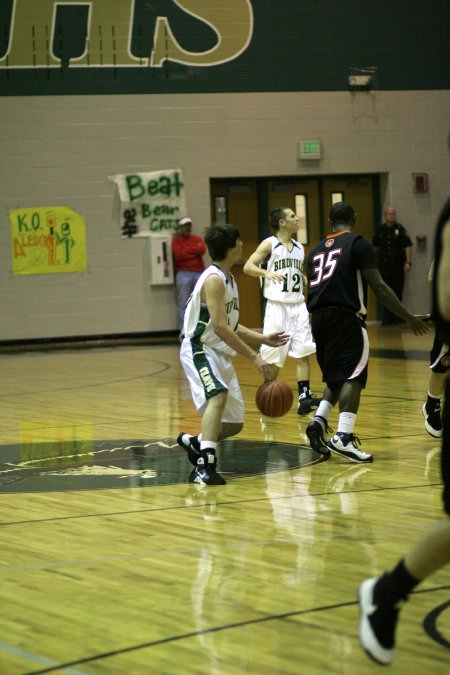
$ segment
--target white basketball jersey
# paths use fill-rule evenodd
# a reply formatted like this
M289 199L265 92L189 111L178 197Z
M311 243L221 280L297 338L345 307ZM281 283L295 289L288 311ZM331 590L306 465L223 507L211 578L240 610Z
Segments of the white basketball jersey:
M194 344L196 342L208 345L219 351L232 355L237 354L231 347L217 336L213 329L207 305L201 302L201 290L207 278L212 275L218 275L222 280L225 287L225 294L224 299L228 324L234 332L237 328L239 320L239 302L237 285L232 274L231 281L217 265L212 264L202 273L196 284L187 304L184 319L184 336Z
M276 236L269 237L272 247L272 251L269 259L267 263L267 270L273 272L283 275L285 277L284 282L275 282L264 278L264 297L269 300L285 303L298 303L304 301L302 272L304 259L304 247L298 242L291 238L292 248L291 252Z

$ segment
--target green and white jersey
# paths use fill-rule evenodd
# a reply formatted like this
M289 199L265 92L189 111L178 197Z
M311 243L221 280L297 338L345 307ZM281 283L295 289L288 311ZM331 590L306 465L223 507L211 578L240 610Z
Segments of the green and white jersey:
M268 238L272 246L272 251L267 263L267 270L284 276L284 282L282 283L264 279L264 297L272 301L292 304L304 301L302 269L305 255L303 246L298 242L291 238L292 249L290 251L275 235Z
M213 329L207 305L201 302L201 291L207 278L212 275L218 275L225 285L225 294L224 298L228 324L235 332L239 321L239 302L237 285L232 274L229 279L217 265L212 264L202 273L196 284L187 304L184 319L184 334L187 339L207 345L218 351L231 355L237 354L229 345L216 335Z

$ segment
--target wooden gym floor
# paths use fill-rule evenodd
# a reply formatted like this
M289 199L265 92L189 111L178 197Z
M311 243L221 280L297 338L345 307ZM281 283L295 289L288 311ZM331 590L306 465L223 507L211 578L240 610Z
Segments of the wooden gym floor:
M180 430L196 433L199 423L179 361L177 345L1 353L0 459L1 549L0 674L11 675L54 672L76 674L252 675L345 673L363 675L380 669L358 648L356 590L360 581L393 565L430 523L441 517L439 443L424 432L422 411L428 384L428 352L434 336L414 337L406 328L370 326L371 354L368 386L363 395L355 431L375 459L372 465L354 465L334 456L325 462L309 449L304 432L310 417L300 418L294 408L283 419L262 419L253 402L260 375L246 360L235 359L247 407L246 425L239 437L221 446L219 463L228 485L203 489L187 482L191 467L175 441ZM398 652L391 673L449 673L450 661L449 568L427 580L404 608L398 632ZM291 360L280 375L295 388L295 366ZM322 391L318 366L312 358L313 391ZM329 421L336 428L337 412Z

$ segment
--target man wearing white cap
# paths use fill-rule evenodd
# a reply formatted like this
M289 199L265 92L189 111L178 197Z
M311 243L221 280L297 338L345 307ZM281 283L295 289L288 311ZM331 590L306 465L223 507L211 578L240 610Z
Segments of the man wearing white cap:
M206 251L206 246L202 236L191 233L192 227L192 220L188 217L183 217L178 220L177 227L177 233L173 236L172 246L177 294L180 337L182 337L183 322L186 304L191 294L198 279L205 268L203 257Z

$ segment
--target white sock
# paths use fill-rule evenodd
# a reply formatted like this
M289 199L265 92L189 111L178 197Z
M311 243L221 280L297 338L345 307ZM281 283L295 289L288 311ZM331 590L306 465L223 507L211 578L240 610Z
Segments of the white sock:
M322 399L316 411L315 412L315 416L319 416L327 420L333 407L331 403Z
M200 450L203 451L209 449L211 449L216 450L217 446L217 442L207 441L202 440L200 444Z
M431 398L436 400L440 400L441 397L439 396L432 395L428 390L428 396Z
M356 414L348 412L344 412L339 415L338 427L337 431L343 433L348 433L352 435L356 420Z

